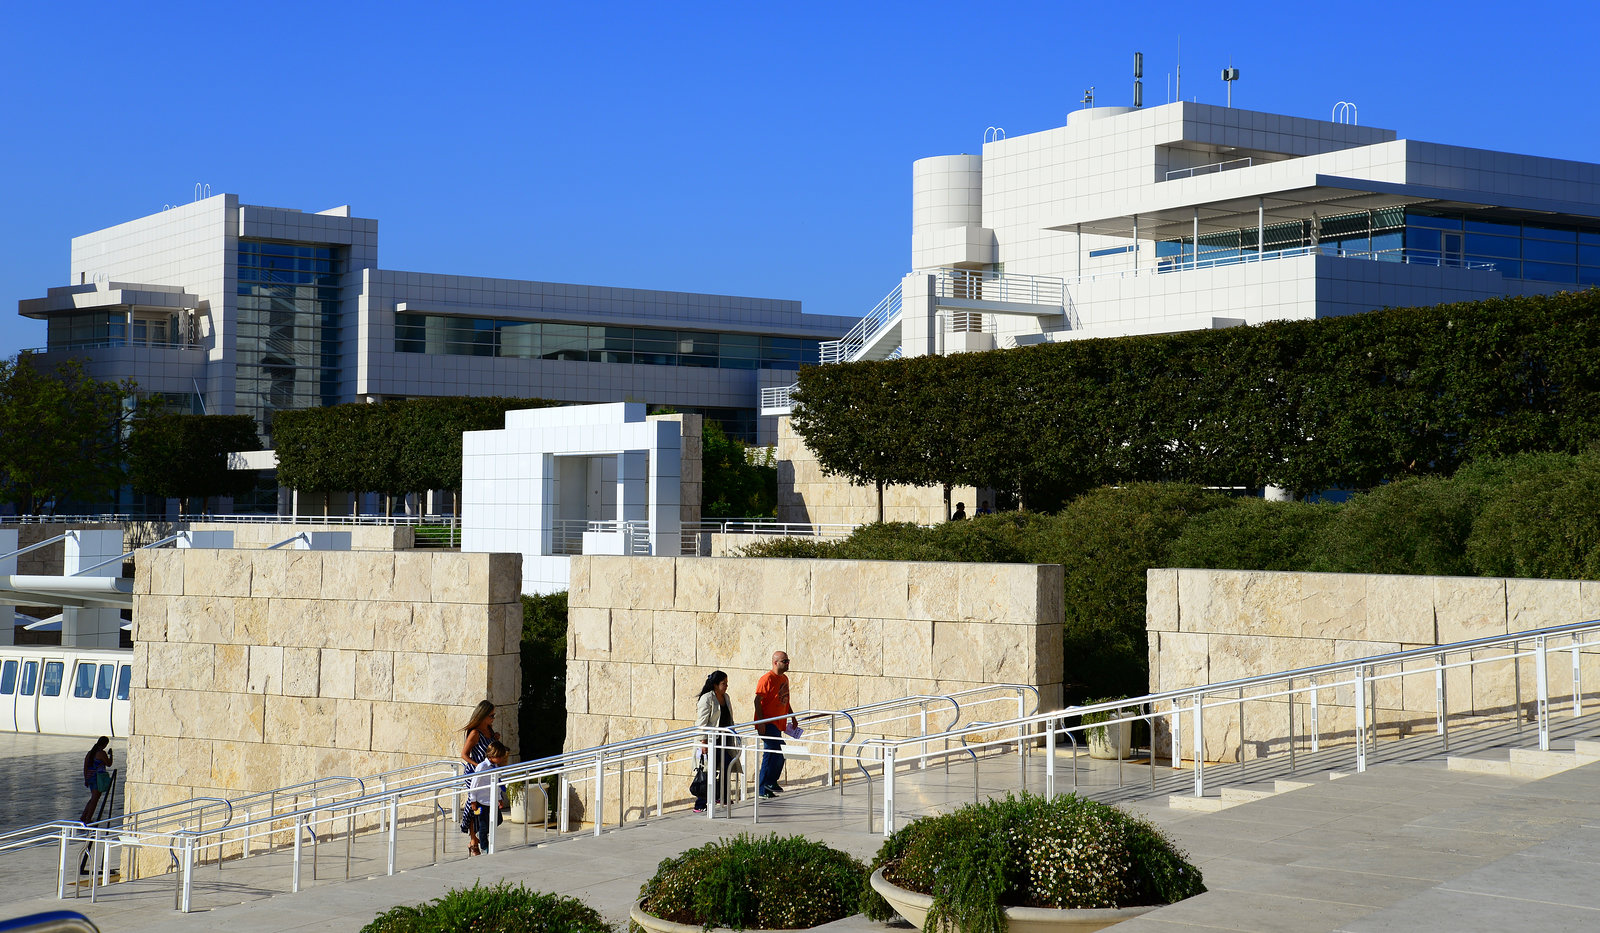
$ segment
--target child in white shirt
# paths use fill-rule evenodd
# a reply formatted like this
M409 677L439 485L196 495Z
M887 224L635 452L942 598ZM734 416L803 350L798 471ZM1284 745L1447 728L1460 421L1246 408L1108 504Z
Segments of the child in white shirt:
M490 812L495 813L497 824L503 820L499 812L498 802L491 800L491 784L489 770L506 766L510 749L499 741L493 741L489 745L485 759L474 766L461 823L461 830L469 834L469 855L479 855L488 837Z

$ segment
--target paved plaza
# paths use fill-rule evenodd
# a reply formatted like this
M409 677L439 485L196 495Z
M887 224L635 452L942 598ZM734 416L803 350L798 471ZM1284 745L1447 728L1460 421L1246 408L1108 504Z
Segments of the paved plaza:
M1099 762L1079 774L1080 790L1121 803L1162 825L1202 868L1210 892L1124 924L1125 931L1189 931L1589 930L1600 921L1600 762L1536 778L1449 768L1436 743L1420 740L1373 751L1379 761L1362 774L1348 774L1348 749L1301 762L1292 782L1279 783L1282 762L1237 773L1237 766L1215 769L1212 780L1242 802L1213 813L1169 805L1166 792L1190 788L1188 773L1157 767L1158 794L1150 797L1148 764L1117 766ZM524 847L520 825L505 823L496 855L465 859L459 836L446 839L442 856L432 823L412 824L401 832L395 876L383 875L385 853L376 833L355 838L349 852L352 881L345 883L346 847L332 839L319 854L319 877L298 894L287 894L292 868L285 852L197 867L194 913L176 913L171 875L114 885L90 904L87 894L61 903L52 896L52 853L37 853L46 864L39 884L8 866L0 918L64 907L82 910L108 932L221 927L240 933L309 929L355 931L391 905L418 903L456 887L505 879L582 898L620 924L641 883L661 859L718 836L751 831L805 834L869 859L882 839L867 829L861 780L840 788L797 789L775 802L763 802L759 825L752 825L750 802L737 805L732 820L672 814L592 834L542 837L536 827ZM900 819L972 799L975 773L971 764L904 774L897 782ZM1014 754L984 759L975 777L983 795L1015 790L1021 779ZM1505 743L1529 742L1505 729L1472 745L1458 737L1451 753L1506 758ZM883 930L885 926L857 917L830 926L833 932ZM1033 755L1026 771L1030 790L1042 785L1043 762ZM1059 760L1058 791L1072 789L1065 758ZM1557 745L1589 732L1577 721ZM23 754L2 759L14 779Z

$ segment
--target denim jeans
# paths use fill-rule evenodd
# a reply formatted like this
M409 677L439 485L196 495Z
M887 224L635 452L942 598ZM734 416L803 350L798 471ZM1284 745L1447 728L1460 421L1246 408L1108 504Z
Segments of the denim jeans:
M777 785L784 764L782 731L778 723L764 723L760 727L764 749L758 784L758 791Z

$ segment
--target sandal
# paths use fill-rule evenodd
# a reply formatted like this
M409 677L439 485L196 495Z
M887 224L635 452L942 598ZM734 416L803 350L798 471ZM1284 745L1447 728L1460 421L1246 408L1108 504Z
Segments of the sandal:
M475 845L469 846L469 856L477 856L481 854L480 846Z

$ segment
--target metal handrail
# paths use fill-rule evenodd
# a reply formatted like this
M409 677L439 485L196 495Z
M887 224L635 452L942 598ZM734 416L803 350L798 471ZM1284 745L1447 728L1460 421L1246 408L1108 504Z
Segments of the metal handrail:
M939 298L1055 306L1063 304L1063 281L1061 277L989 271L940 268L932 271L935 281L935 293Z
M887 295L840 339L833 341L822 341L819 347L819 362L825 364L852 360L867 344L870 338L886 328L899 317L902 307L902 283L897 283Z
M1171 180L1205 174L1219 173L1227 170L1251 166L1254 160L1250 157L1243 157L1184 169L1170 170L1165 173L1165 180Z

